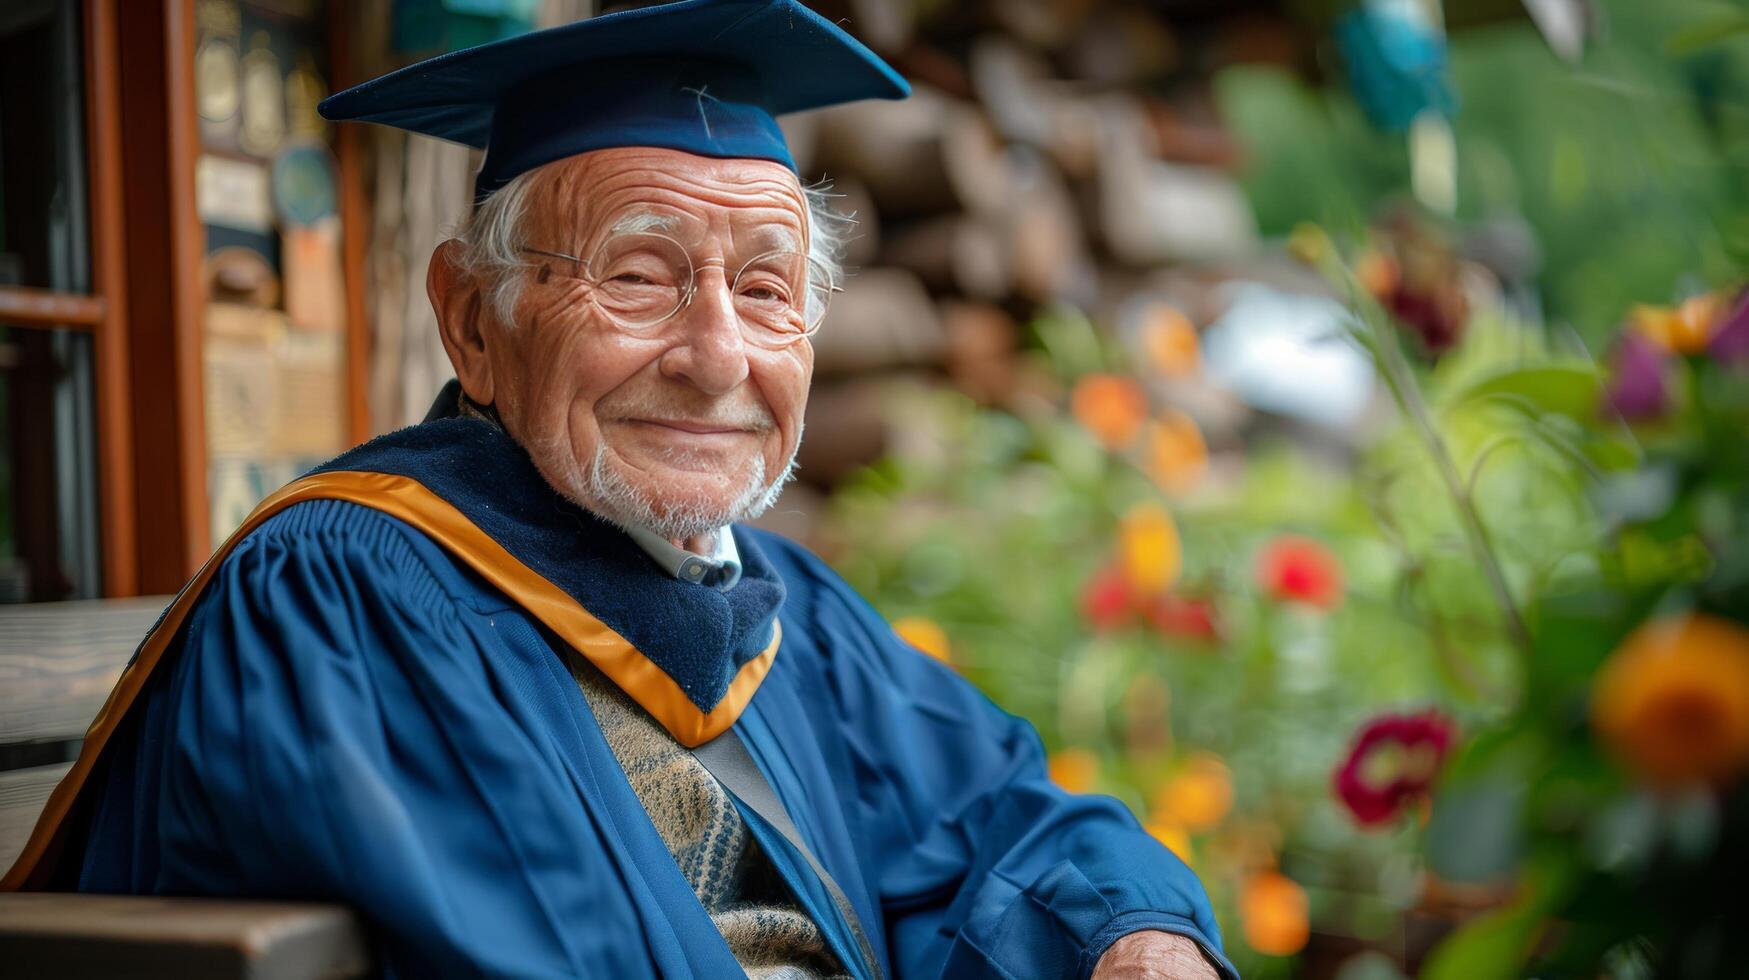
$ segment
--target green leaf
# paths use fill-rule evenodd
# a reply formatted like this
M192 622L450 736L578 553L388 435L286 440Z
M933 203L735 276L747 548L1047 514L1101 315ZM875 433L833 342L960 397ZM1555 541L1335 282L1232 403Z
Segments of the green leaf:
M1638 444L1628 438L1603 434L1596 434L1582 442L1581 448L1596 467L1605 471L1624 471L1633 469L1641 463L1643 455Z
M1049 358L1052 367L1062 377L1071 378L1108 369L1107 358L1097 330L1084 314L1071 307L1061 306L1047 309L1034 319L1032 328Z
M1456 407L1487 399L1500 399L1583 420L1592 419L1601 398L1601 381L1595 368L1588 364L1550 364L1514 369L1486 376L1455 395L1449 403Z
M1421 971L1421 980L1471 980L1478 977L1516 977L1522 972L1520 967L1535 937L1541 919L1528 908L1509 907L1479 917L1452 935L1435 948Z
M1665 40L1664 49L1667 54L1674 56L1687 55L1740 34L1749 33L1749 14L1737 13L1720 19L1694 24L1677 32Z
M1502 977L1522 975L1522 967L1546 924L1549 913L1564 897L1572 877L1571 856L1550 853L1527 868L1517 901L1474 919L1436 946L1423 966L1420 980L1467 980L1478 977Z
M1568 457L1581 469L1594 476L1606 471L1631 470L1641 462L1642 456L1637 444L1619 435L1576 423L1574 419L1558 415L1539 415L1529 414L1528 429L1542 444Z

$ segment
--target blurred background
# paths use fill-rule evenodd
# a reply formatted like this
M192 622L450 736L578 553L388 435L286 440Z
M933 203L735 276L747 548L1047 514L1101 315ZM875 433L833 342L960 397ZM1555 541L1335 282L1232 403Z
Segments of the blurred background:
M1248 977L1749 976L1749 789L1749 313L1741 290L1749 251L1749 3L1661 0L837 0L815 4L911 78L917 94L784 119L797 163L857 219L849 278L820 335L799 480L763 522L826 555L922 652L942 658L1041 730L1060 784L1116 795L1204 878L1235 960ZM345 447L420 419L449 371L424 293L426 259L468 208L475 152L393 130L325 124L314 107L328 93L422 57L607 11L586 0L10 0L0 12L0 603L122 598L174 592L264 495Z

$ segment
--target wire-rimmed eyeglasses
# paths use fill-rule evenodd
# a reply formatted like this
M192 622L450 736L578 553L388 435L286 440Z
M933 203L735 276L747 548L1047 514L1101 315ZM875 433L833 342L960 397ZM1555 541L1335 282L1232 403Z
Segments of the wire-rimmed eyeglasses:
M570 263L558 273L589 286L588 301L615 326L632 333L650 332L686 308L698 292L696 266L686 248L673 238L654 232L625 232L612 234L587 259L560 252L523 246L520 251ZM841 291L822 264L803 253L781 247L752 257L731 278L724 271L744 336L751 342L769 348L785 347L815 333L823 321L832 293Z

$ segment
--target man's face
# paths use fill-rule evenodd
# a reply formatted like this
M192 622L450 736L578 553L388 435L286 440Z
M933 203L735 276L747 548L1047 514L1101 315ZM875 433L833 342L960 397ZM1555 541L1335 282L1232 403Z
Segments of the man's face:
M510 433L529 451L548 483L589 509L621 523L646 523L670 538L685 538L740 518L786 474L800 440L814 353L807 339L775 350L747 342L731 300L729 280L746 261L778 244L807 248L806 204L797 179L786 167L769 161L707 158L675 150L637 147L592 151L543 167L530 194L523 245L588 257L610 236L653 225L683 241L696 270L697 291L687 306L661 325L633 332L618 327L587 299L590 291L564 260L550 260L526 273L514 323L486 331L496 405Z

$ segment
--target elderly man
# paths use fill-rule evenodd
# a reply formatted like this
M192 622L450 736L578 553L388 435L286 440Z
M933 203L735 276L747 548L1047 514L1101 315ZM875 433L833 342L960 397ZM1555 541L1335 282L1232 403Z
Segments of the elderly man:
M836 276L834 221L798 179L772 114L854 98L904 96L905 82L842 31L789 0L694 1L610 16L436 59L335 96L323 110L489 145L474 216L430 261L429 292L456 375L426 422L351 451L271 496L178 597L122 679L7 884L113 892L314 898L349 903L372 925L386 972L399 975L1198 977L1232 973L1196 878L1111 798L1069 796L1047 781L1037 736L938 663L906 647L838 577L796 544L739 525L778 497L800 441L816 330Z

